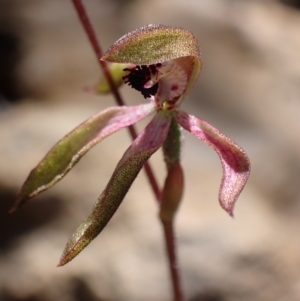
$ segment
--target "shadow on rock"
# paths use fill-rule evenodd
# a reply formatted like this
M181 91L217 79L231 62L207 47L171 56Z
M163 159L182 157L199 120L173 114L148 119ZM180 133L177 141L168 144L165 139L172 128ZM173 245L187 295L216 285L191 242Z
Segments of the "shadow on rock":
M62 204L61 200L55 197L40 197L40 199L26 207L26 205L18 211L12 214L7 213L12 205L16 195L15 191L0 186L0 217L1 223L6 226L0 228L0 253L9 250L15 240L24 235L36 229L47 225L57 218L61 213Z

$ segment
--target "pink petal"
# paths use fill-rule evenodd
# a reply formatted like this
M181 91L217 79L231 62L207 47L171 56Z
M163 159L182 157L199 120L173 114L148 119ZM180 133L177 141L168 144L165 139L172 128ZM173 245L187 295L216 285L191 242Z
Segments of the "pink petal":
M66 264L76 256L101 232L113 215L123 200L125 196L139 172L145 163L151 156L164 142L168 133L171 118L170 114L158 113L151 122L137 138L127 150L119 162L107 186L100 196L88 218L82 223L69 240L66 246L59 263L59 266Z
M150 104L142 105L131 107L117 107L109 108L89 118L58 142L48 153L37 166L36 168L31 171L20 191L11 212L15 210L29 199L51 187L65 176L72 167L94 146L102 140L113 133L139 121L154 111L154 106L151 102Z
M232 216L235 203L246 183L250 172L250 163L248 158L244 151L235 143L208 123L207 122L181 111L174 112L174 116L177 121L182 127L213 148L218 154L220 158L223 170L223 175L219 193L219 201L222 208Z

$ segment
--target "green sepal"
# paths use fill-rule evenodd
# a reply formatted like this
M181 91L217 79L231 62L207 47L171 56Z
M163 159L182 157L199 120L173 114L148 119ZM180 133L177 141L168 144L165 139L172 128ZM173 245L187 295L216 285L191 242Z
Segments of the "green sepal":
M197 39L195 37L190 31L177 27L171 27L158 24L150 24L129 33L121 38L111 46L101 59L104 60L117 63L130 63L138 65L147 65L160 63L182 57L191 56L196 56L200 61L200 51Z
M128 68L132 65L131 64L127 64L111 63L108 67L111 75L116 87L120 87L123 83L123 79L122 79L125 73L123 69ZM94 90L96 93L103 94L110 93L111 91L111 86L108 81L106 77L102 76L98 82L95 86Z
M88 218L82 223L69 240L62 255L58 267L67 263L80 253L103 229L114 214L118 208L139 172L145 163L150 157L162 145L166 138L169 128L171 118L169 112L159 112L153 119L127 150L118 164L109 182L97 202Z
M134 158L129 159L114 172L106 188L100 196L88 218L77 229L68 242L62 255L58 266L64 265L70 261L80 253L104 228L116 211L123 200L133 182L144 164L157 149L153 149L137 154Z
M94 146L108 136L123 128L128 126L142 119L148 115L153 111L153 103L131 107L114 107L106 109L96 114L88 119L68 134L62 139L51 149L37 166L32 170L18 193L17 198L10 212L14 211L31 198L51 187L63 178L86 153Z

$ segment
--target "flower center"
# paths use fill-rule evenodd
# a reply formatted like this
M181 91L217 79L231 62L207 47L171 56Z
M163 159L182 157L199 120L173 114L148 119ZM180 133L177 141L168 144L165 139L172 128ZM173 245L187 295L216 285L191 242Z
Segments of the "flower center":
M130 86L138 91L140 91L144 97L144 98L148 98L155 95L157 93L158 87L158 82L154 83L151 79L157 77L158 73L158 68L160 68L161 64L159 63L155 65L148 65L150 66L145 65L137 66L132 68L128 68L122 69L126 72L130 72L128 74L122 77L125 83L126 83Z
M141 92L145 98L153 98L159 108L165 108L164 103L168 101L169 105L168 108L171 109L180 105L179 99L186 89L187 83L187 75L184 69L179 64L174 61L167 61L162 64L148 65L135 66L132 68L125 68L124 71L129 73L122 77L125 82L133 88Z

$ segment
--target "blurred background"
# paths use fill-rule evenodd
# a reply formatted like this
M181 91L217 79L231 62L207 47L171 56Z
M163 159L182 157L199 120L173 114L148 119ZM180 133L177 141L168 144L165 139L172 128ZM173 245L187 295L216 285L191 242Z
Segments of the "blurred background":
M186 177L185 194L176 222L179 256L184 287L189 301L296 301L300 299L300 123L299 119L300 99L300 0L274 0L148 0L84 0L85 4L104 50L125 33L147 24L154 23L183 27L193 32L198 39L202 50L203 68L197 84L183 105L186 110L208 121L244 148L251 160L252 174L236 205L234 221L218 205L218 193L221 177L221 167L217 154L186 132L182 157ZM65 179L12 215L7 213L18 190L31 170L55 142L92 114L115 103L112 97L87 94L84 87L94 85L101 75L95 56L79 22L71 1L37 1L0 0L0 301L115 301L128 300L135 301L172 300L161 227L157 217L157 207L151 190L142 171L118 211L98 238L72 262L61 268L56 267L65 244L78 225L86 218L109 179L117 162L130 143L126 129L112 136L93 149L72 171ZM127 105L145 102L141 94L124 86L120 89ZM150 160L161 183L165 179L165 169L160 151ZM140 123L139 130L146 124Z

